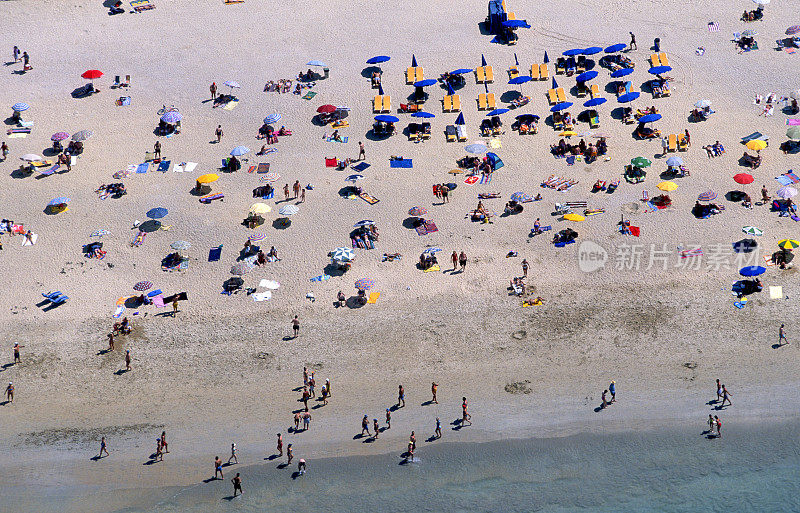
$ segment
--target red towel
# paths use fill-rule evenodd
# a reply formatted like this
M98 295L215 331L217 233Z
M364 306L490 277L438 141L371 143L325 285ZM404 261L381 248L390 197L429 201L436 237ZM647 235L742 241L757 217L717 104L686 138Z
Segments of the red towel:
M326 167L335 167L339 164L337 158L325 158L325 163Z
M631 226L630 225L629 230L632 236L639 237L640 235L640 227L636 226Z

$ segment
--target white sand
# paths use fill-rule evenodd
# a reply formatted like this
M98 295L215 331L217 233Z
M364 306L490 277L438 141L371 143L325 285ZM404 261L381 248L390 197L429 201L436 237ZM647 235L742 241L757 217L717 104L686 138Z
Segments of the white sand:
M720 376L735 390L747 384L765 386L796 379L795 345L772 351L779 322L796 309L794 271L767 270L765 285L782 285L789 299L771 301L762 292L742 312L733 308L729 285L738 278L733 261L729 270L675 269L677 245L700 243L710 255L743 237L741 226L754 224L766 232L758 241L771 252L777 240L797 236L794 222L758 207L751 211L721 198L726 191L741 188L757 199L762 183L775 192L775 176L797 165L797 155L782 155L786 114L760 118L752 96L797 89L797 55L773 51L772 44L791 22L783 5L767 6L765 21L746 26L737 20L748 2L726 6L688 2L590 2L537 8L509 0L510 7L533 25L513 48L493 44L476 27L487 13L484 0L449 6L418 2L317 3L298 10L291 3L222 5L221 1L188 2L158 1L155 11L109 17L96 1L2 2L6 53L14 43L30 53L34 70L22 76L11 73L22 65L7 66L0 76L0 106L26 101L36 128L27 138L7 140L12 154L0 167L1 216L21 222L40 236L34 248L3 240L2 341L22 340L24 364L3 369L0 378L17 383L17 401L0 409L0 439L37 455L28 433L81 427L76 439L53 435L67 462L80 461L79 478L94 484L108 477L83 463L105 426L134 426L122 441L113 440L133 462L140 461L163 424L185 454L212 456L235 438L244 448L273 447L273 434L288 425L303 364L320 364L319 377L335 382L334 404L314 413L315 439L337 441L337 453L395 450L405 434L368 446L343 443L356 431L362 411L376 417L394 400L397 382L405 383L415 405L427 399L430 380L441 382L440 401L448 403L447 416L457 416L461 394L469 395L481 436L506 436L493 414L514 425L533 425L527 415L559 410L554 426L582 419L611 379L642 399L642 408L627 411L631 420L647 416L645 397L659 389L693 397L709 393ZM663 165L659 141L633 141L632 128L608 117L616 99L600 107L602 130L610 133L610 161L570 167L548 154L558 135L542 122L539 135L522 137L507 130L498 152L506 164L486 187L460 184L448 205L433 204L431 184L452 181L447 172L464 153L462 144L446 144L442 132L457 114L441 114L442 89L432 86L426 110L435 113L432 140L415 146L401 134L376 143L364 137L372 122L370 81L360 75L367 57L387 53L383 86L396 108L413 89L403 83L413 52L429 79L454 68L478 66L482 52L494 67L496 97L517 87L504 84L515 52L524 71L547 50L552 60L567 48L627 42L629 28L636 33L634 86L648 80L648 46L659 36L674 68L671 98L651 100L644 92L638 106L656 105L665 118L655 125L664 133L691 131L693 147L682 155L692 175L678 180L671 210L629 215L642 231L641 239L625 239L615 232L619 215L647 189L653 197ZM268 161L283 183L315 184L287 230L276 230L277 204L262 229L283 259L246 275L246 287L268 278L282 283L269 302L218 293L250 231L242 225L259 175L246 173L247 164ZM583 199L608 211L576 226L582 240L595 240L611 253L605 270L588 276L577 269L578 244L556 250L545 236L527 239L535 217L559 230L571 224L550 216L554 202ZM176 104L184 116L182 134L161 141L166 159L200 163L193 173L149 173L126 178L127 196L100 201L93 190L152 150L160 106ZM276 155L254 157L236 174L222 173L213 190L225 193L225 201L203 206L190 192L198 175L214 171L234 145L261 148L255 135L263 117L277 111L294 134L280 139ZM169 293L189 292L176 320L146 306L132 319L136 330L109 355L101 355L116 300L142 279ZM94 131L73 171L41 179L12 177L20 155L46 149L52 132ZM373 251L359 251L351 272L323 283L308 282L328 265L327 251L346 244L353 222L374 219L382 236ZM358 140L365 141L369 167L360 186L382 201L376 205L339 197L347 173L324 168L323 156L356 157ZM525 213L480 226L462 218L476 205L478 192L501 192L504 198L484 202L496 211L515 190L544 195L544 201L525 205ZM309 59L323 59L331 69L331 79L318 82L314 101L262 91L266 80L295 77ZM738 139L756 130L772 137L752 186L739 187L732 181L743 149ZM317 107L327 103L350 106L349 144L326 143L321 136L332 131L310 123ZM419 253L428 245L440 245L446 269L451 250L466 251L471 260L465 274L423 273L414 267ZM620 179L623 165L639 154L655 161L642 185L622 184L614 195L588 193L595 179ZM531 263L530 281L547 304L525 310L505 289L524 257ZM141 247L130 248L131 224L156 205L168 208L170 230L149 234ZM359 309L332 309L337 290L353 295L353 282L363 276L375 279L380 301ZM192 242L190 269L183 274L161 272L160 262L176 239ZM238 80L240 104L232 111L210 108L208 85ZM728 210L710 220L696 220L689 212L698 193L715 189ZM484 89L469 75L461 97L471 141L477 139L480 118L474 98ZM428 208L440 231L422 238L401 225L414 204ZM615 269L615 245L641 243L645 252L641 270ZM110 229L104 261L84 259L79 252L92 230ZM96 96L75 100L69 93L86 82L79 75L91 67L105 71ZM738 55L729 39L732 32L756 28L761 51ZM549 115L544 81L523 86L533 100L522 112ZM581 180L567 194L541 189L538 184L552 173ZM704 124L686 122L693 103L703 97L712 101L716 114ZM166 465L131 479L192 482L200 473L175 476ZM64 291L72 300L46 313L37 305L46 290ZM735 406L758 416L779 414L780 405L755 399ZM670 251L669 269L647 268L650 244ZM71 197L69 211L52 217L42 209L56 195ZM511 396L503 391L505 384L528 379L534 394ZM709 161L701 147L719 139L728 154ZM129 94L108 88L116 74L133 76ZM302 317L302 337L283 341L294 313ZM389 169L390 154L414 159L414 169ZM126 347L135 355L134 371L118 376ZM209 247L224 245L221 262L206 262ZM221 145L209 144L218 123L226 131ZM655 417L684 417L663 403ZM383 252L404 254L400 262L380 263ZM122 94L132 95L132 106L116 107L113 101ZM423 427L432 423L428 412L414 414ZM707 33L706 22L719 21L721 32ZM609 81L607 71L598 67L601 89ZM574 80L558 75L559 85L571 88ZM702 420L706 407L695 401L696 415ZM401 113L400 131L412 118Z

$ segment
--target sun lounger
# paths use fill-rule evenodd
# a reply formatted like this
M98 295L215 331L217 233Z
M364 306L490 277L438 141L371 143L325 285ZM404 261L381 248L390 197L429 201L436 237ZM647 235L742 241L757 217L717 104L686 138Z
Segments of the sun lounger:
M677 138L678 146L678 150L680 151L684 151L688 150L688 143L684 134L678 134Z
M658 54L661 66L670 66L666 53L662 52Z
M487 96L487 101L489 110L493 110L496 108L496 104L495 95L494 93L488 93Z
M446 141L449 142L456 142L457 138L457 130L455 126L453 125L447 125L445 129Z
M548 97L549 103L552 105L556 105L554 104L558 103L558 99L557 90L555 89L550 89L548 92Z
M202 203L209 204L213 201L219 199L221 199L220 200L224 198L224 194L220 193L214 193L216 194L205 195L207 196L203 196L198 200Z
M452 95L452 110L455 112L461 112L460 95L455 94L457 95Z
M384 95L383 98L383 112L391 112L391 99L390 95Z
M449 112L453 110L453 102L452 98L454 98L450 95L446 95L443 99L443 112Z
M493 78L493 69L491 65L488 65L484 67L485 75L485 79L486 83L493 83L494 79Z
M487 96L486 93L480 93L478 97L478 109L481 110L488 110L488 104L486 96Z
M468 137L467 134L466 129L464 125L457 125L456 128L457 135L458 141L462 142L466 141Z
M383 105L382 100L382 96L378 95L377 94L374 98L373 103L373 112L378 113L382 112Z
M589 121L590 128L597 128L600 126L599 115L597 112L595 112L590 116Z
M539 68L540 80L547 80L549 77L549 72L548 65L544 63L540 64Z
M598 84L592 84L590 88L590 93L593 99L599 97L599 88Z
M55 292L42 293L43 297L49 300L52 300L62 295L62 291L53 291Z
M566 61L563 57L559 57L556 62L556 74L564 74L566 71Z
M566 102L566 98L564 90L562 87L560 87L556 89L556 91L558 102Z
M539 80L540 76L540 72L539 65L537 64L532 64L530 70L530 75L533 81L534 80Z
M669 134L668 139L668 151L676 151L677 149L677 138L676 134Z
M486 83L485 71L485 67L479 67L475 69L476 77L476 82L479 83Z
M416 68L414 67L409 67L406 71L406 84L413 84L416 80Z
M508 69L509 79L511 79L515 78L519 76L519 71L517 66L513 66Z
M661 66L660 60L658 55L654 53L655 54L651 54L650 59L651 67L657 67Z

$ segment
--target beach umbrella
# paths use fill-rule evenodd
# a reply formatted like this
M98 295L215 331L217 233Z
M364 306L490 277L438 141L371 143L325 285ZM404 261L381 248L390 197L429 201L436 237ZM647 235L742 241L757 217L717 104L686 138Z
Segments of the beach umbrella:
M585 221L585 217L581 215L573 213L569 213L564 216L565 221L566 220L577 222Z
M240 276L245 274L252 270L254 266L252 263L246 261L242 261L235 264L231 267L230 273L234 275Z
M531 200L531 196L521 191L513 193L510 197L510 199L519 203L522 203Z
M16 112L22 112L27 110L30 108L28 104L23 102L17 102L19 103L15 103L12 107L12 110Z
M433 85L437 83L438 82L434 79L425 79L416 82L415 81L413 85L416 87L425 87Z
M798 192L796 188L785 186L778 189L776 193L777 196L783 199L788 199L796 196Z
M263 121L266 124L270 124L277 123L282 118L281 114L275 113L274 113L265 117Z
M786 135L789 139L794 140L800 140L800 126L793 126L786 130Z
M761 266L746 266L739 270L740 275L747 277L752 277L757 276L763 274L766 270L766 268Z
M460 112L455 122L456 125L464 125L465 123L463 112Z
M324 62L317 60L312 60L308 62L305 64L309 66L326 67L326 65Z
M337 110L336 106L328 104L319 107L317 110L318 113L324 113L329 114L334 112Z
M778 242L779 247L783 248L784 249L796 249L794 248L800 247L800 243L796 240L789 239L785 239Z
M475 70L467 68L461 68L456 70L455 70L450 73L452 75L458 75L470 73Z
M352 174L345 178L345 181L353 182L354 183L359 180L361 180L365 178L363 175L359 174Z
M599 53L603 51L603 47L598 47L594 46L596 47L591 47L587 48L582 51L582 55L593 55Z
M556 112L560 111L565 110L571 107L574 104L571 102L561 102L551 107L550 111L552 112Z
M280 208L279 210L279 214L286 217L291 216L298 213L300 208L295 205L289 204L290 205L285 205Z
M515 119L524 120L534 122L538 122L540 118L538 115L527 113L523 114L520 114L516 116L515 115Z
M52 206L67 205L71 201L70 198L64 197L57 197L59 198L55 198L48 203L48 206Z
M649 114L639 118L638 122L641 124L653 122L660 120L663 116L660 114Z
M21 160L29 162L38 161L42 160L42 157L38 155L34 154L26 154L20 157Z
M698 201L709 202L707 201L712 201L717 198L717 193L713 191L707 191L703 193L701 193L698 197Z
M452 169L447 173L454 175L463 173L464 171L460 169Z
M598 72L594 70L590 70L582 73L577 76L576 79L579 82L586 82L591 80L597 77L598 76Z
M487 116L491 116L500 115L508 112L511 110L504 108L499 108L493 110L488 113L487 112Z
M385 94L381 84L379 82L378 92L380 96L383 96ZM319 109L316 111L321 113L323 112ZM334 111L330 111L332 112L335 112L335 108L334 106ZM326 107L328 106L323 106ZM322 108L321 106L320 108Z
M585 50L576 48L577 49L571 49L563 52L562 55L567 56L575 56L583 53L583 51Z
M279 173L274 172L270 172L261 177L260 180L263 183L269 183L277 181L280 177Z
M515 19L511 20L506 20L502 22L502 26L509 28L530 28L530 25L524 20Z
M238 82L232 81L228 80L230 81L225 81L223 84L231 88L231 92L233 88L241 88L240 84Z
M65 140L69 138L69 134L65 132L56 132L58 133L54 133L51 137L51 141L61 141Z
M527 82L531 81L532 79L530 76L526 75L521 75L509 80L509 82L508 83L512 85L520 85Z
M147 217L153 219L159 219L164 217L168 214L168 210L163 207L157 207L149 210L146 214Z
M248 239L252 242L259 242L265 239L266 239L266 235L262 232L257 232L250 235L249 235Z
M618 102L621 103L627 103L632 101L636 99L640 96L640 92L636 91L631 92L623 94L622 95L618 97Z
M174 124L182 120L182 115L177 111L171 111L167 112L160 117L161 121L170 124Z
M351 262L355 257L355 252L352 248L342 247L338 247L332 251L331 256L332 259L341 262Z
M153 287L153 283L149 281L140 281L133 286L133 290L140 291L145 291Z
M606 103L607 99L605 98L599 97L598 97L590 99L582 104L586 107L593 107L598 106L604 103Z
M207 184L212 183L218 180L219 176L218 175L213 173L208 173L210 174L204 174L197 178L197 182L201 183L202 184Z
M382 114L382 115L375 116L375 120L379 122L392 123L398 122L400 118L394 117L396 116Z
M81 74L82 79L83 78L89 80L93 83L93 80L99 78L103 76L102 72L98 70L88 70Z
M424 208L419 206L415 206L410 209L409 208L408 214L411 216L417 217L421 217L428 213L427 209Z
M656 67L652 67L647 71L651 74L658 75L668 72L672 70L672 67L668 66L657 66Z
M761 236L764 232L762 230L756 227L752 226L746 226L742 228L742 230L745 234L748 234L757 236Z
M487 152L489 148L485 145L481 143L473 143L465 147L465 151L472 154L482 154Z
M374 280L367 278L363 278L355 282L355 288L359 290L367 290L371 289L374 285Z
M634 72L632 68L621 68L612 72L610 76L613 78L620 78L628 75Z
M761 6L766 5L770 3L770 0L753 0L754 3Z
M684 163L681 157L675 156L671 156L673 157L668 158L666 162L667 165L673 167L677 167L683 165Z
M265 214L271 212L272 208L267 203L259 202L254 204L250 206L249 212L256 215Z
M72 135L72 141L78 142L82 142L88 139L94 135L92 131L86 130L82 130Z
M639 156L634 158L630 161L633 166L641 168L645 168L650 166L652 162L646 158L641 156Z
M800 33L800 25L795 25L786 29L785 34L788 35L795 35L799 33Z
M142 232L149 233L155 232L161 228L161 224L160 221L153 219L149 219L139 225L138 230Z
M554 89L558 88L558 85L554 76L551 80L551 88Z
M246 154L250 152L251 150L245 146L241 145L243 146L238 146L231 150L230 155L235 156L241 156Z
M418 112L413 113L412 112L411 117L420 118L424 118L428 119L430 118L434 118L435 116L434 114L422 111L418 111Z
M575 136L579 135L573 130L566 130L559 133L559 136L563 136L568 137Z
M668 192L672 192L678 188L677 184L671 181L664 181L660 183L657 186L660 190Z
M358 228L372 225L376 224L371 220L362 220L352 225L355 227L353 228Z
M628 47L627 46L627 45L623 43L619 43L606 47L604 50L605 53L616 53L621 51Z
M740 173L735 175L734 174L733 180L734 178L734 181L740 184L748 184L753 183L754 179L751 175L744 173Z
M757 31L751 29L747 29L742 32L742 36L748 37L752 37L758 35Z
M745 146L749 149L755 151L759 151L767 147L767 142L763 140L758 139L754 139L747 142Z
M169 246L173 249L180 251L188 250L191 246L191 243L181 240L179 241L175 241Z
M694 103L695 107L703 109L711 106L711 101L706 99L702 99Z
M485 67L487 64L487 62L483 54L482 53L481 60L481 66Z
M379 64L390 60L390 56L376 56L371 58L366 61L367 64Z

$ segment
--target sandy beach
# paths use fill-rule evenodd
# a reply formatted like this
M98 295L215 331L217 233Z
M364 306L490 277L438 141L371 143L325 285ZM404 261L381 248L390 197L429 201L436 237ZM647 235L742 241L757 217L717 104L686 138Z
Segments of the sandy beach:
M72 497L61 511L140 511L153 507L175 487L192 486L211 476L214 456L227 460L232 441L239 446L241 466L260 464L274 452L276 432L313 466L314 459L402 453L411 430L427 440L440 416L447 442L477 442L684 427L704 427L717 377L727 384L735 404L718 413L728 426L796 420L797 329L790 314L798 305L796 269L767 266L762 290L737 309L731 289L744 265L763 265L780 240L797 238L796 222L758 203L750 210L724 196L738 189L759 200L762 184L775 196L778 176L798 166L798 153L781 153L790 114L777 102L774 116L763 116L755 95L785 97L797 90L797 55L773 48L793 21L782 3L765 5L763 22L737 21L751 1L725 5L672 1L571 2L548 6L508 1L508 7L530 23L514 46L495 44L477 26L486 16L486 3L323 2L301 8L290 4L155 1L155 10L111 16L100 2L42 0L1 2L7 29L0 85L0 105L29 104L21 118L35 123L26 137L1 137L11 151L0 167L2 216L38 234L36 245L22 246L23 236L2 234L3 294L0 298L0 381L16 384L15 402L0 407L0 467L8 478L0 491L17 496L9 511L45 510L60 497ZM492 149L505 163L488 184L467 185L463 174L449 175L470 142L493 143L479 134L478 94L485 90L470 73L459 92L469 137L466 142L446 143L444 132L458 114L441 112L445 88L431 85L425 110L433 114L431 139L414 144L401 132L414 118L396 111L414 91L403 76L414 55L428 79L457 68L476 68L484 55L496 78L488 87L503 108L521 87L506 82L516 54L522 74L549 52L551 74L566 91L575 116L586 99L573 96L574 77L555 75L554 61L567 49L626 43L635 32L639 50L623 53L637 65L628 77L641 96L634 107L658 107L662 134L691 132L691 148L662 157L660 139L638 140L613 112L619 107L608 69L595 65L602 97L599 131L608 135L609 159L569 164L549 151L561 138L549 123L548 80L522 84L530 104L502 115L505 130ZM281 283L268 301L255 302L248 293L220 294L251 234L262 233L261 249L277 248L280 258L243 275L245 290L266 279ZM93 131L70 173L19 175L20 157L31 152L51 160L51 133ZM177 315L149 304L124 309L134 329L105 352L119 298L140 294L131 287L145 279L168 295L187 292ZM399 120L397 134L382 140L371 133L373 96L366 59L384 54L382 85ZM318 387L330 378L334 391L329 405L313 408L309 432L286 433L300 399L303 366L315 370ZM350 244L350 233L360 220L373 220L381 234L373 250L358 249L349 272L331 272L329 251ZM295 79L313 58L326 63L331 76L315 82L313 99L263 90L267 80ZM325 157L356 158L363 140L368 166L357 185L380 201L374 204L341 193L350 171L325 167ZM497 214L517 190L544 199L524 204L524 212L481 224L466 218L483 192L501 195L482 202ZM653 99L648 91L650 46L657 36L670 61L671 97ZM680 156L691 174L676 179L669 209L654 209L641 200L644 191L655 197L669 156ZM393 427L370 444L354 438L364 414L379 420L396 401L398 383L406 388L408 405L393 412ZM318 106L349 106L346 144L327 140L333 129L315 121ZM264 117L275 112L293 135L280 137L269 156L254 155L265 141L255 139ZM115 179L112 174L142 163L158 139L171 168ZM759 168L743 167L741 139L756 131L770 137ZM575 224L554 213L554 204L581 200L605 212ZM263 175L247 170L263 161L278 175L274 200L251 197ZM160 265L174 241L190 242L186 270L165 273ZM237 81L235 109L213 108L209 84ZM160 107L172 105L183 115L179 135L156 136ZM545 304L525 308L508 286L529 261L527 289ZM715 191L724 211L705 220L691 214L699 193ZM139 247L129 244L150 208L169 210ZM439 230L421 237L408 224L412 206L424 207ZM211 189L225 199L204 205L192 191L199 175L218 173ZM643 183L626 183L623 168L637 155L653 161ZM541 115L538 134L522 136L510 129L517 113ZM239 144L252 150L237 173L220 171L220 162ZM375 304L356 305L355 281L370 278L380 296ZM746 225L762 229L756 252L734 253ZM86 84L82 72L102 69L97 94L77 99L70 93ZM250 230L243 221L257 200L273 208L262 226ZM738 53L731 34L754 29L760 50ZM166 430L171 451L162 462L146 465L160 431ZM442 273L417 269L419 254L438 246ZM553 174L579 181L565 193L539 186ZM463 396L468 398L474 425L453 431ZM282 188L297 181L307 188L305 202L284 201ZM554 248L552 234L568 227L578 231L578 243ZM688 120L700 99L709 100L715 113L705 122ZM127 195L100 200L96 188L123 181ZM600 393L616 380L618 403L599 412ZM447 204L432 196L432 184L456 182ZM45 207L54 197L70 197L68 210L51 216ZM469 255L465 272L450 272L452 250ZM614 194L589 192L595 182L621 179ZM32 71L10 59L13 45L30 54ZM104 259L85 258L81 246L100 240ZM41 294L60 290L70 299L53 309ZM625 236L617 229L621 216L640 229L640 237ZM280 207L297 205L289 227L280 225ZM719 140L726 153L710 159L702 148ZM102 436L108 439L110 456L93 462ZM389 167L392 155L414 160L411 169ZM432 380L439 383L439 405L427 405ZM116 75L132 77L129 89L110 88ZM530 238L535 218L554 231ZM680 249L702 247L703 255L681 259ZM12 364L14 341L23 345L20 364ZM749 186L733 182L737 172L754 176ZM300 317L300 337L290 338L293 316ZM791 344L776 346L781 322ZM190 173L173 171L182 162L198 163ZM222 245L220 261L208 261L209 250ZM132 370L124 373L126 349L133 355ZM383 253L402 253L401 260L382 261ZM340 289L349 306L334 307ZM131 97L127 107L114 104L121 95ZM219 124L225 132L219 144L213 132ZM576 124L579 135L590 131L587 123ZM586 264L592 251L600 264Z

